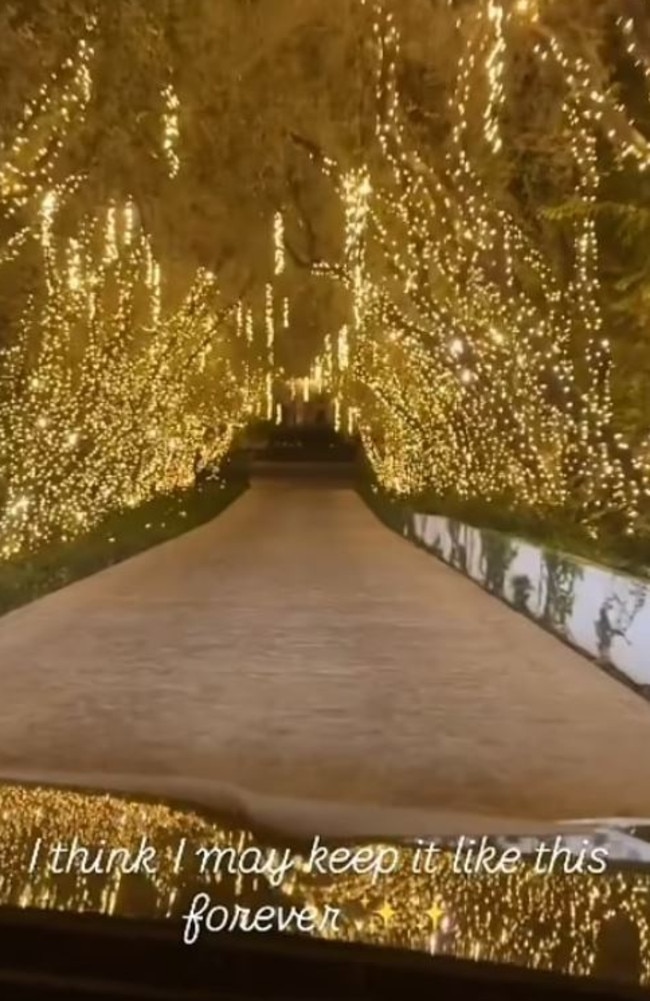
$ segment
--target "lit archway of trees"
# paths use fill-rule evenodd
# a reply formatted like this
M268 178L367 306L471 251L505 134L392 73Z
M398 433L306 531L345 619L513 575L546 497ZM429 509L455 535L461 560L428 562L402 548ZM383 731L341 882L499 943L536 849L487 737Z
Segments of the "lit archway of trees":
M347 240L342 276L353 298L352 319L317 367L333 374L335 390L351 409L381 483L393 492L413 496L425 491L462 500L478 498L551 516L561 511L595 536L603 529L633 533L647 501L650 469L642 451L635 452L616 419L612 396L612 346L605 332L600 236L597 226L605 175L616 169L646 170L648 145L611 88L611 72L577 43L576 23L541 19L539 4L485 1L441 7L436 34L459 69L441 84L448 116L436 132L411 109L399 86L406 73L394 7L380 2L365 5L376 50L376 137L364 161L353 169L329 167L345 207ZM532 137L517 138L521 80L541 105L530 125L538 148L525 150ZM629 54L641 58L631 44L634 22L617 20ZM551 186L551 202L544 207L538 174Z
M8 88L0 135L0 547L4 556L88 529L112 510L191 481L197 449L218 465L237 428L255 416L273 418L273 385L298 355L311 356L313 380L334 393L340 425L359 430L380 482L401 495L429 493L569 516L590 531L636 531L647 507L649 418L636 377L649 362L643 339L650 276L642 249L650 227L645 176L650 161L645 20L633 0L623 15L619 4L550 0L409 0L325 0L197 3L169 0L155 9L130 0L103 6L87 0L59 0L24 13L10 4L0 16L0 77ZM321 343L300 344L300 306L317 292Z

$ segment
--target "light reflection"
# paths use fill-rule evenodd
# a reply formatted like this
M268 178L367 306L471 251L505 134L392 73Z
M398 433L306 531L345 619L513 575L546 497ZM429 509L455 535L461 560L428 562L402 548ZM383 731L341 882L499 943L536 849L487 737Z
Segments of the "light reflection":
M650 871L611 867L602 875L535 874L525 865L512 875L464 875L453 871L453 851L442 850L430 875L413 873L414 846L402 845L398 869L373 883L372 874L328 877L307 872L307 847L290 845L297 863L278 891L261 874L200 873L194 849L209 846L241 852L255 846L267 853L273 846L247 830L214 821L191 809L106 795L9 785L0 788L0 904L147 918L178 919L196 892L206 891L218 902L238 900L243 906L258 907L268 903L340 909L343 918L338 935L341 939L544 969L585 976L594 972L601 933L614 914L626 916L638 936L641 983L650 984ZM57 876L33 862L36 839L41 838L39 859L45 859L55 844L73 842L95 851L119 846L134 854L143 843L154 846L157 871L126 875L117 868L104 875L84 874L76 870ZM182 864L178 865L180 840L187 839Z

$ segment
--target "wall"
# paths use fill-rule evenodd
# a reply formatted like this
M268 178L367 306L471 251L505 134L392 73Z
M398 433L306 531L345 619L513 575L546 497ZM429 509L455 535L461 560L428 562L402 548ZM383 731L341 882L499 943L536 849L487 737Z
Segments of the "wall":
M402 534L464 573L485 588L607 666L615 668L637 685L650 687L650 581L645 581L490 530L477 529L440 516L403 512Z

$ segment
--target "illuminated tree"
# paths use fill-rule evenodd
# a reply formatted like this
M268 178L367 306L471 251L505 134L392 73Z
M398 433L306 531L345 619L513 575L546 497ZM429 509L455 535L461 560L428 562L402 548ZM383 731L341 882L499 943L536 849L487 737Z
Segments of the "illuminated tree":
M633 532L648 488L648 470L632 453L616 425L611 392L611 346L604 327L600 249L596 221L606 160L599 144L619 145L618 156L637 159L643 141L611 94L597 60L573 45L574 23L553 18L558 9L549 4L548 21L541 21L541 4L480 1L445 10L454 30L438 33L458 65L457 77L445 79L443 59L436 84L446 90L448 112L432 124L409 112L418 103L402 97L400 83L414 72L402 59L399 34L390 4L375 3L369 6L377 48L376 141L362 168L338 174L339 191L347 207L348 247L345 275L356 305L352 377L340 389L361 404L360 426L369 454L384 486L406 495L432 488L440 497L480 498L553 516L561 511L595 536L603 529ZM512 78L521 73L522 54L544 97L529 135L517 144L511 136L519 113ZM527 175L516 167L526 147L538 151ZM571 211L549 211L548 205L570 199ZM547 183L546 206L539 187L542 175Z
M650 430L642 405L624 403L625 352L642 368L647 359L643 338L647 291L645 260L648 78L647 38L637 4L554 0L412 0L321 0L212 3L58 0L50 4L8 5L0 17L0 80L9 83L0 129L0 343L6 347L0 391L5 447L13 434L29 458L29 485L6 458L3 491L9 509L34 491L35 424L46 402L28 388L36 372L58 371L51 405L69 429L88 408L88 394L106 395L106 422L139 407L144 397L161 412L162 440L183 439L183 458L170 480L162 451L145 450L126 420L115 468L113 500L136 499L187 477L191 452L223 415L231 428L255 415L273 417L273 380L311 364L314 382L334 392L337 424L359 428L380 482L403 496L427 492L441 501L477 501L571 520L590 533L636 531L647 495L649 467L640 446ZM107 495L98 507L86 497L80 524L88 524L111 505ZM213 349L208 381L194 364L208 341ZM51 437L50 462L66 452L63 440ZM62 514L52 518L51 531L73 530ZM81 477L91 477L87 460L76 451ZM633 398L643 398L639 375Z

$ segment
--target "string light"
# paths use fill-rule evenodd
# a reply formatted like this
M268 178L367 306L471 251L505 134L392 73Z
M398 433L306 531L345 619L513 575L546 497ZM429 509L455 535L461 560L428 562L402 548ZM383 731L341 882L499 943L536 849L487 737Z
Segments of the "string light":
M516 5L509 17L502 2L485 0L455 18L464 46L450 109L453 122L446 158L437 164L409 142L397 84L399 37L389 5L378 0L368 6L377 50L377 141L386 169L359 168L342 176L339 186L346 217L346 283L352 293L354 322L348 373L340 362L336 389L359 411L358 428L380 481L390 490L412 494L433 486L437 493L491 499L515 496L520 504L546 512L573 503L585 527L594 532L603 513L618 511L629 532L635 528L644 469L622 455L626 445L613 436L609 346L602 336L597 236L590 212L596 202L600 181L596 149L597 123L585 102L588 75L581 61L557 56L568 85L563 113L571 140L577 197L587 209L575 227L574 264L569 283L561 282L515 217L492 196L476 165L480 156L470 124L486 73L488 85L481 115L483 136L494 156L502 151L500 123L509 40L521 17L537 18L537 4ZM534 293L518 277L526 271L536 276Z
M98 525L109 513L193 482L196 456L217 468L259 391L259 375L247 359L237 358L229 345L236 340L235 312L221 302L215 276L202 269L195 274L185 298L171 310L162 308L163 270L141 225L134 200L111 204L82 217L73 234L59 235L57 223L62 210L84 179L78 174L47 184L54 159L31 156L33 137L48 135L58 152L76 124L70 111L90 99L92 47L84 40L77 55L31 105L9 156L5 150L0 181L8 212L33 200L32 220L10 238L0 259L5 264L31 240L41 249L44 292L30 296L10 343L2 348L3 393L0 402L0 478L4 487L0 509L0 558L10 558L56 541L66 541ZM63 74L73 72L73 83L62 87Z
M7 218L11 218L48 190L54 187L54 171L71 129L83 123L92 92L90 68L94 58L93 35L97 22L92 18L88 23L85 36L78 43L75 54L60 67L40 89L37 95L25 108L13 142L9 147L0 150L0 204Z
M179 123L179 117L180 101L172 85L170 83L164 90L162 95L164 103L163 122L163 148L168 167L169 176L174 179L180 171L180 159L178 149L180 132Z
M265 287L265 320L267 344L267 367L268 367L266 384L267 386L267 416L269 420L273 419L274 408L273 385L273 376L275 365L275 331L274 308L274 291L272 283L268 282Z
M275 214L274 221L274 264L276 276L284 273L285 269L286 257L284 237L284 221L282 213L279 212Z
M500 110L505 96L503 77L505 66L504 56L506 45L504 34L504 10L502 4L493 0L489 0L487 7L487 13L494 36L494 42L486 62L486 68L489 85L489 96L485 113L485 135L494 153L498 153L502 146L499 121Z
M139 504L148 497L192 482L195 451L205 449L205 428L225 425L209 444L206 459L217 464L227 449L243 408L241 385L221 344L225 335L216 325L220 299L212 277L199 272L183 304L172 314L153 321L144 336L134 337L135 293L144 294L148 261L147 242L141 231L134 231L107 268L101 253L88 272L80 266L82 251L105 226L101 218L86 220L74 241L64 247L47 231L46 248L53 261L47 299L25 315L8 374L10 394L0 405L0 455L5 458L6 503L0 511L0 555L6 557L87 531L113 509ZM100 291L97 313L89 327L86 297L91 289ZM29 380L25 389L19 390L20 364L28 359ZM85 327L86 349L80 354L77 348L78 331ZM111 304L110 289L118 294Z
M195 894L203 891L218 901L232 899L253 910L267 904L336 909L339 920L322 934L327 938L430 953L432 948L452 956L582 977L596 976L610 921L617 916L628 918L638 960L638 971L628 971L645 988L650 984L650 887L647 872L630 866L611 867L603 874L553 872L534 874L526 838L507 840L522 852L522 863L513 873L492 875L481 870L470 877L455 870L453 846L442 843L431 872L417 872L418 847L399 844L396 869L376 882L371 873L334 875L309 871L306 853L291 852L291 869L280 887L271 887L266 875L234 873L199 866L203 849L221 849L221 857L243 859L247 849L256 849L263 859L272 849L285 848L236 825L218 824L196 812L120 796L8 785L0 793L3 824L0 833L0 902L3 906L101 914L148 920L181 919ZM47 863L55 846L75 844L87 848L91 862L101 857L100 871L85 872L79 863L60 875ZM135 877L122 861L110 866L109 851L119 845L128 860L136 858L144 840L155 852L155 867L142 866ZM386 845L370 843L353 846L375 859ZM40 845L39 864L32 863L36 843ZM179 845L186 846L179 865Z
M329 336L308 378L297 386L306 403L313 388L332 394L336 425L357 428L381 482L390 490L412 494L428 488L463 498L508 499L545 513L572 504L581 523L594 533L608 512L617 512L633 533L642 498L649 495L650 460L638 461L614 426L611 345L603 335L598 236L593 216L600 196L599 142L607 141L619 159L645 170L650 163L650 146L604 75L551 26L539 31L541 5L535 0L478 0L472 5L447 4L460 55L448 104L449 136L441 151L418 141L400 95L401 40L390 0L367 0L360 6L374 53L376 130L363 161L342 169L328 156L322 166L339 193L344 213L344 261L340 268L321 262L313 271L340 278L351 300L349 322ZM15 454L1 474L8 485L0 514L0 553L9 554L89 527L115 506L137 503L154 492L190 480L194 452L208 426L233 427L258 412L277 417L272 394L277 371L275 302L287 330L291 313L286 288L285 217L277 210L272 223L273 258L257 335L252 307L240 301L225 315L214 276L200 270L181 306L167 307L166 272L157 260L133 199L95 208L64 240L57 222L83 177L57 178L55 168L92 95L93 21L75 50L26 108L13 142L0 152L0 205L9 220L20 211L20 225L0 250L0 264L12 261L31 243L42 251L45 295L30 298L2 362L9 393L0 405L0 455ZM561 276L520 217L487 177L505 155L509 70L521 44L562 93L557 110L572 174L572 198L581 211L570 225L571 259ZM179 174L180 100L170 84L162 90L162 144L170 178ZM633 20L618 19L627 54L649 80ZM38 455L55 471L39 500Z

